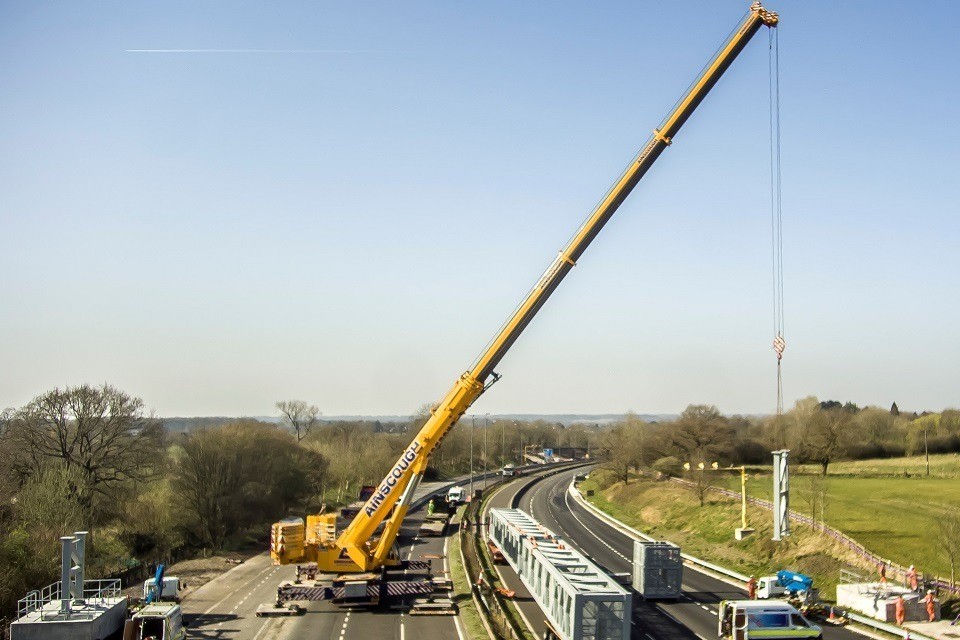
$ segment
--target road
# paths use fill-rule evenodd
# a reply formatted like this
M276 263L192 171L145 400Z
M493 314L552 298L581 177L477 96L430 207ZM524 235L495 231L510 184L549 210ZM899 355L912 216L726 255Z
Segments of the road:
M574 475L582 470L564 471L544 479L533 478L521 480L505 488L491 500L492 506L504 507L513 506L525 510L545 526L563 537L576 548L611 573L628 573L631 569L633 540L595 516L569 496L568 488ZM722 599L745 598L745 591L687 566L684 570L683 597L677 602L648 603L635 596L632 637L639 640L714 639L717 633L717 606ZM519 604L525 616L537 630L542 630L543 614L532 600L524 601L529 595L508 566L502 572L512 588L518 591ZM846 629L824 626L824 640L863 640L863 636Z
M431 640L460 640L459 620L452 616L412 616L387 610L345 610L326 602L309 603L303 616L276 618L258 618L254 615L259 604L274 601L278 582L294 579L294 566L274 567L267 552L249 560L196 590L182 603L189 638L209 640L280 640L308 638L329 638L335 640L382 638L399 640L427 638ZM425 513L418 509L407 515L398 540L403 558L432 559L435 574L447 570L445 547L447 539L438 537L418 539L416 535ZM447 483L422 483L415 497L427 495Z

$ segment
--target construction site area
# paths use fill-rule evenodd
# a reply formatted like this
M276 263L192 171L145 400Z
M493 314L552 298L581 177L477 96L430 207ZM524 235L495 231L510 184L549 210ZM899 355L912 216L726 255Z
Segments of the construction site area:
M13 67L0 73L0 139L14 160L0 160L0 192L6 192L0 270L13 274L0 295L12 302L0 352L10 352L0 423L0 640L293 640L298 638L428 640L960 640L960 418L956 356L957 183L942 168L955 166L960 141L953 120L926 114L960 96L941 79L960 55L951 30L960 6L767 5L765 1L459 6L432 4L350 6L177 1L165 6L10 3L0 43ZM151 390L146 401L103 379ZM38 385L78 380L38 394Z

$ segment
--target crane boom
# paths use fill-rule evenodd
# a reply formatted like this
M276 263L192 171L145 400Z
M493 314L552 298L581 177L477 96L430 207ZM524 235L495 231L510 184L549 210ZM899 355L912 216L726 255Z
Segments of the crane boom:
M430 416L358 514L337 538L326 536L309 530L320 525L319 516L308 517L307 531L280 542L275 536L271 555L276 563L316 561L322 571L349 572L367 571L398 562L389 555L401 524L431 453L472 404L498 376L494 369L614 213L653 164L732 62L762 26L775 27L779 17L756 1L738 27L711 60L674 108L655 130L642 149L547 269L510 318L468 371L463 373L443 399L432 410ZM385 528L373 545L370 541L382 523Z

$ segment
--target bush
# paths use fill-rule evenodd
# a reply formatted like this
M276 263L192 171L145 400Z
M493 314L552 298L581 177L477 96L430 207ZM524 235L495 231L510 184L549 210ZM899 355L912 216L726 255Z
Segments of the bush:
M750 439L745 439L736 443L733 450L733 459L734 463L739 465L748 464L752 465L769 463L771 454L770 449L768 446L759 441Z
M652 468L656 471L668 477L675 477L680 475L682 471L682 463L678 458L671 456L667 456L658 459L652 464Z

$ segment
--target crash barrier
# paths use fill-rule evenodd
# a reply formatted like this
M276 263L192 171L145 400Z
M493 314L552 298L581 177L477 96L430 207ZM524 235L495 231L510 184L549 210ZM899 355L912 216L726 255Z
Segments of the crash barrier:
M489 536L540 606L555 633L563 640L579 640L586 638L601 640L624 640L630 637L632 595L592 562L526 513L517 509L490 509Z
M488 486L481 500L471 501L465 509L459 534L462 560L471 587L473 600L490 635L501 640L520 640L526 637L522 622L504 594L494 588L497 580L497 575L486 549L483 534L483 503L505 484L516 478L503 476L495 472L498 481ZM571 468L588 464L581 461L548 464L532 464L518 467L514 470L521 473L548 470L543 478ZM483 478L475 475L475 480Z
M807 515L790 510L789 515L790 519L809 526L814 529L835 540L858 555L861 559L878 566L882 563L886 565L888 573L892 576L899 576L899 580L905 581L908 568L877 555L849 536ZM954 585L946 578L938 576L925 578L924 583L927 588L934 588L960 596L960 585ZM768 510L773 510L773 502L764 499L747 496L747 502ZM709 487L710 490L741 501L741 493L737 491L718 487ZM671 481L688 486L693 486L693 482L680 478L670 478Z
M459 535L462 558L467 578L471 585L472 597L485 624L489 633L499 640L520 640L524 638L520 624L514 617L502 595L493 588L495 575L482 550L482 500L469 503L463 514ZM504 477L489 488L487 495L491 495L490 489L496 489L503 484Z
M606 513L585 499L576 486L576 482L572 480L569 491L575 500L600 519L628 536L650 541L656 539L634 528ZM864 626L902 636L905 630L855 613L834 608L834 613ZM687 554L682 554L683 559L690 564L733 579L745 585L749 577L743 574ZM914 640L938 640L911 630L910 637Z

